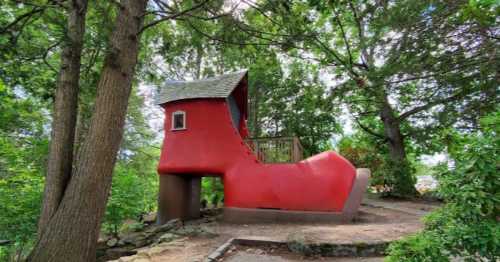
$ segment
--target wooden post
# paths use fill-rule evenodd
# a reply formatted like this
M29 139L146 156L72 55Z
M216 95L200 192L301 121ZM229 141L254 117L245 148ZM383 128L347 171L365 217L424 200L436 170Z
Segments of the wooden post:
M187 219L195 219L200 217L201 199L201 177L199 176L192 176L187 179L187 185L188 187L187 192L188 202L186 216Z
M201 182L201 178L197 176L191 176L184 174L180 175L168 174L160 175L160 184L158 202L157 224L163 224L172 219L178 218L182 220L186 220L196 218L200 216L200 202Z
M257 158L259 161L263 161L263 159L261 159L260 152L260 148L259 141L257 140L255 140L255 153L257 157Z
M293 162L297 162L301 160L300 152L299 147L299 141L297 137L293 137Z

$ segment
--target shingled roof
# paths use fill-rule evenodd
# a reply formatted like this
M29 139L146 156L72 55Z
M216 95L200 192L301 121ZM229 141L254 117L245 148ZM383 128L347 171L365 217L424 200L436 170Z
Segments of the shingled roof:
M247 69L239 72L231 73L209 78L192 81L170 81L166 82L165 86L161 87L156 101L158 105L174 101L181 100L199 98L227 98L237 86L247 73Z

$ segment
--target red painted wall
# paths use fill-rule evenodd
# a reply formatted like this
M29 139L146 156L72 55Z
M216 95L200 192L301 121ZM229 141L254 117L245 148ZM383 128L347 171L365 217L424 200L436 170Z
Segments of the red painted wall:
M253 208L274 208L288 210L315 211L341 211L353 185L355 177L355 168L346 159L331 151L322 153L297 163L287 164L265 164L258 161L252 151L246 145L239 133L232 124L229 109L224 99L194 99L171 102L165 105L165 136L158 169L160 176L171 173L182 174L217 175L223 177L225 200L224 205L228 207ZM171 116L173 111L186 111L186 130L171 131ZM243 121L240 125L241 133L245 133L246 127Z

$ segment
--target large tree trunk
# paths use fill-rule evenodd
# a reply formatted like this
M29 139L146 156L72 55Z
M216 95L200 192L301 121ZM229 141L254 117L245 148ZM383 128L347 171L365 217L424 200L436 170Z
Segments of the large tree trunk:
M201 45L196 47L196 64L195 79L200 79L201 77L202 62L203 58L203 50Z
M65 261L80 262L95 261L96 257L95 253L101 219L104 213L111 184L113 169L120 144L122 139L124 122L139 48L139 33L142 23L146 6L147 0L124 0L119 3L120 7L115 23L100 80L98 86L95 107L87 137L83 144L79 158L75 165L75 169L59 207L51 219L32 252L29 261Z
M386 96L381 107L380 116L384 126L385 135L388 141L389 156L391 161L391 174L386 174L386 176L389 180L392 187L392 194L396 196L405 197L413 197L416 193L415 184L410 167L407 161L404 141L404 137L401 132L401 124L394 112L394 110L389 103Z
M39 236L46 227L48 222L57 209L62 198L71 174L73 159L73 148L75 133L75 125L77 112L79 85L81 56L85 26L85 18L87 6L87 0L74 0L70 2L68 19L67 24L67 36L61 57L61 65L56 88L52 126L52 131L49 156L48 160L43 203L38 229Z
M250 122L251 124L251 137L259 137L261 132L260 128L259 109L260 91L258 86L255 86L253 96L253 100L252 98L251 105L252 107L250 111L252 113Z
M385 135L387 137L388 141L389 157L395 162L401 162L406 160L406 154L404 144L404 138L401 133L400 127L400 123L394 114L392 107L386 102L382 105L381 114L381 118L383 122Z

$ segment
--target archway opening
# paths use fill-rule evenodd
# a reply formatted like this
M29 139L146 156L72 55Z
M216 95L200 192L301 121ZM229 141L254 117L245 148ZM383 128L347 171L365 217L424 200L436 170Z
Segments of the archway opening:
M223 206L224 198L224 192L222 180L218 174L194 174L178 173L176 174L168 174L160 175L160 182L158 202L158 214L157 219L159 224L163 224L172 219L178 218L183 220L195 219L201 217L201 211L206 211L210 212Z
M201 209L204 210L215 209L223 207L224 201L224 187L222 179L220 176L203 176L201 182L201 200L200 198Z

